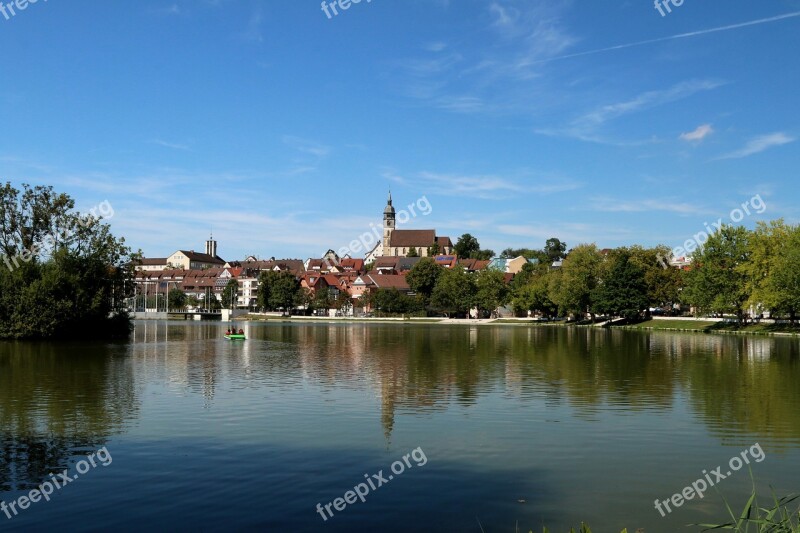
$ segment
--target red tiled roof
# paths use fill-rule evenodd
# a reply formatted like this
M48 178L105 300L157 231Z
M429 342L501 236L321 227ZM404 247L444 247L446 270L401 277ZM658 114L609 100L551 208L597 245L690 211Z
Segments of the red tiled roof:
M433 245L436 241L435 230L394 230L391 234L390 247L428 247Z

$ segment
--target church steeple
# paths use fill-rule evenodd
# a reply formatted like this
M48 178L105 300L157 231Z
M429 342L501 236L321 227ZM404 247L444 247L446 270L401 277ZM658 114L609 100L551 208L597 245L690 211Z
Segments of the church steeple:
M392 204L391 190L389 193L386 206L384 210L383 227L384 231L383 240L383 249L385 254L389 251L391 240L391 235L396 226L396 212Z

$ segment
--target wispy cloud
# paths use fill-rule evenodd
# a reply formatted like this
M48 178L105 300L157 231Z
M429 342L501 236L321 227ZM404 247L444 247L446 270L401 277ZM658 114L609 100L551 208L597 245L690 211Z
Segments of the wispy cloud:
M659 38L640 41L623 44L580 52L539 59L534 62L539 64L553 61L562 60L629 48L673 40L695 37L718 32L730 31L747 27L775 22L791 18L800 17L800 11L797 11L773 17L765 18L746 22L679 34Z
M496 175L473 175L451 174L424 171L417 174L417 179L414 185L424 190L430 190L435 193L450 196L460 196L484 199L498 199L505 198L510 195L529 194L536 194L545 195L574 190L580 188L581 184L569 179L544 178L535 176L531 176L527 173L521 178L513 179Z
M246 27L242 35L245 40L253 42L263 42L263 38L262 27L263 17L261 8L259 7L254 10L249 19Z
M713 213L709 209L690 203L678 201L672 198L659 199L623 200L606 197L597 197L592 202L592 208L597 211L615 213L663 212L667 212L682 215L695 215Z
M288 146L298 151L320 157L324 157L330 154L332 150L331 147L315 141L306 139L291 135L284 135L282 141Z
M184 151L190 151L191 149L187 144L175 143L166 141L159 139L151 139L149 143L158 145L167 148Z
M713 80L689 80L674 85L666 89L647 91L625 101L604 105L576 118L567 127L551 129L537 129L537 133L553 136L567 136L590 142L623 145L631 145L642 144L642 142L627 142L613 141L600 134L599 130L607 123L623 116L650 109L690 97L700 92L709 91L721 86L724 82Z
M735 159L744 158L764 151L770 148L787 144L794 142L797 139L781 132L770 134L757 137L749 141L743 148L717 158L722 160L727 159Z
M679 137L682 140L689 142L702 142L703 140L714 132L714 130L711 124L706 124L698 126L694 131L682 133Z

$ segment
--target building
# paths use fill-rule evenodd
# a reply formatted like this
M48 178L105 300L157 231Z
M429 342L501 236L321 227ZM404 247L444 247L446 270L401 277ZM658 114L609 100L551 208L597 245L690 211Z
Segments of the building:
M217 255L217 243L211 235L205 246L205 253L199 253L192 250L179 250L175 252L167 258L142 258L136 268L136 270L143 271L160 271L169 269L186 270L201 270L211 268L221 268L226 266L226 262Z
M390 192L383 216L383 239L366 256L365 261L369 263L375 261L378 257L393 256L407 257L412 256L425 257L438 254L451 254L453 245L449 237L437 236L434 229L416 230L401 230L396 228L397 218L396 211L392 204L392 197Z

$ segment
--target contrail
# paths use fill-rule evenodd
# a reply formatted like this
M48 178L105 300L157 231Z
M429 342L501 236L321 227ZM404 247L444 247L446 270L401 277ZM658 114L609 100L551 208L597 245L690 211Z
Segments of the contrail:
M601 53L604 52L623 49L672 40L698 36L712 33L726 31L773 22L800 16L800 11L797 11L773 17L767 18L736 24L713 28L642 41L614 46L544 59L530 62L530 64L544 63L554 61Z

